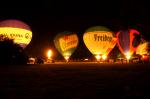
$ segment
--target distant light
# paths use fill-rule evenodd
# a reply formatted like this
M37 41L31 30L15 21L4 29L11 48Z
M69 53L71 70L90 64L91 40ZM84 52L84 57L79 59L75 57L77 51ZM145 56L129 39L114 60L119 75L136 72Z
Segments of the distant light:
M84 58L85 61L90 60L86 58L85 60Z

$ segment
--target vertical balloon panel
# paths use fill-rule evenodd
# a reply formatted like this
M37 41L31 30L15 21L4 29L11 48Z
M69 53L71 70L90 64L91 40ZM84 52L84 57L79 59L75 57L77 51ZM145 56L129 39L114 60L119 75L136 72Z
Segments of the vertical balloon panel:
M128 31L121 31L117 34L118 40L118 44L120 47L119 48L121 51L122 52L126 51L124 52L126 52L130 50L130 36Z
M78 39L77 34L67 31L60 33L57 35L56 36L54 39L54 43L56 48L63 57L68 61L68 60L75 50L77 48L79 40L78 42Z

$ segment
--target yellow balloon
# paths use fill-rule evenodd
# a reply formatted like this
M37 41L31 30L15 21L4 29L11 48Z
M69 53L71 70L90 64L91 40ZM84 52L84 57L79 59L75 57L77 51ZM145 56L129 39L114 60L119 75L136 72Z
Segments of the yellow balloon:
M86 46L93 55L97 56L99 55L105 58L106 58L106 57L109 53L114 47L116 45L117 39L117 38L113 36L113 32L106 28L104 27L98 26L94 29L90 29L84 33L83 38L83 40Z
M136 54L142 55L147 54L148 54L148 49L147 51L148 47L148 43L150 42L145 42L143 43L142 43L138 46L136 50Z

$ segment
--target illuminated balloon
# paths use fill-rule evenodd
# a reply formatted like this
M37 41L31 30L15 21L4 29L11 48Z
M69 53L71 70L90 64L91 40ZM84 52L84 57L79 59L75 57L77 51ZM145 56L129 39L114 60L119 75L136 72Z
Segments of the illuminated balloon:
M98 59L103 58L105 59L109 53L114 47L116 44L117 40L116 36L115 38L114 35L112 31L105 27L101 26L94 26L96 27L92 27L86 30L83 36L83 40L86 46L93 55Z
M0 24L0 35L7 37L14 40L14 42L18 44L22 47L25 48L30 42L32 38L32 33L30 27L23 22L16 20L4 20L6 21L1 21Z
M133 29L128 29L130 30L122 30L117 33L117 35L118 43L117 41L119 49L126 57L127 59L127 57L130 58L130 55L131 57L136 50L140 42L141 37L139 32L138 31Z
M141 40L141 41L139 45L136 50L136 54L142 55L150 53L148 52L148 48L149 42L144 40L145 39Z
M68 61L68 60L77 47L78 45L78 39L77 34L67 31L57 34L55 38L54 37L54 42L55 46L57 49L67 61Z

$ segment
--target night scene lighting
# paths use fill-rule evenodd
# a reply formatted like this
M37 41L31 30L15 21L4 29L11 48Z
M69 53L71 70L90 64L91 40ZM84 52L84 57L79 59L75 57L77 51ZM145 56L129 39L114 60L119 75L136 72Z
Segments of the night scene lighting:
M1 99L131 99L136 98L145 99L150 99L149 88L150 90L150 8L148 0L80 0L19 0L1 0L0 11L0 85Z

